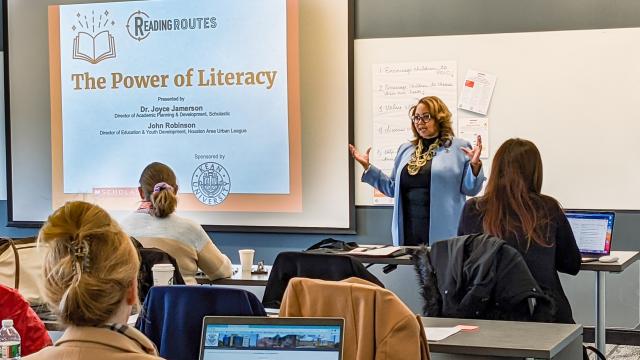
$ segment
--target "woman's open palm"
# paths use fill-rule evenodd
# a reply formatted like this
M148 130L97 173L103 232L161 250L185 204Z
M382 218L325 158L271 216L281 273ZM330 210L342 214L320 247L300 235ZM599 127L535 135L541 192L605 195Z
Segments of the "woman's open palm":
M353 158L357 161L366 169L368 168L370 164L369 160L370 150L371 152L371 147L368 148L364 154L359 152L355 147L354 145L350 144L349 145L349 149L351 154Z

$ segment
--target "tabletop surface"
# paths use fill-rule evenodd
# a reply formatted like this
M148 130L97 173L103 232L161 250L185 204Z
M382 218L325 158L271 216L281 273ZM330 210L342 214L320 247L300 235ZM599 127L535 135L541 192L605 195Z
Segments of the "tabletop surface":
M231 277L214 280L213 281L202 275L196 275L196 281L200 284L231 285L258 286L266 286L271 269L271 265L265 265L266 274L255 274L240 271L240 265L232 265L234 273ZM253 265L253 270L256 270L257 266Z
M593 262L583 263L581 266L581 270L592 271L620 272L624 271L628 267L640 258L640 252L636 251L611 251L611 256L619 257L617 261L612 263L602 263L597 261Z
M253 274L239 271L241 265L233 265L234 273L230 278L217 279L212 281L202 275L195 277L199 284L237 285L256 286L266 286L271 266L266 264L267 274ZM581 264L581 270L586 271L594 271L621 272L640 258L640 252L636 251L612 251L610 255L618 257L618 261L611 263L590 262ZM412 265L412 261L409 255L405 255L397 257L368 257L363 255L353 256L363 263L368 264L384 264L407 265ZM255 271L256 266L252 267Z
M427 327L453 327L459 325L467 325L478 326L478 330L468 331L462 331L440 341L429 341L430 351L435 352L452 353L473 355L551 358L556 355L569 344L582 334L582 325L570 324L541 323L447 318L431 318L423 317L422 322Z
M618 261L611 263L602 263L597 261L593 262L583 263L581 266L581 270L586 271L596 271L617 272L621 272L640 258L640 251L611 251L611 256L615 256L618 257ZM364 255L353 256L364 264L384 264L407 265L413 265L410 255L405 255L397 257L368 257Z

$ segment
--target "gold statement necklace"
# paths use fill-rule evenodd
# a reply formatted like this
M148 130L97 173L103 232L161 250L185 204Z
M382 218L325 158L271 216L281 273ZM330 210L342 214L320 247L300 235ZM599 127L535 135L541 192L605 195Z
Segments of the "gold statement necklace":
M421 138L418 142L416 149L407 165L407 170L410 175L416 175L420 170L423 167L436 155L436 152L441 143L439 137L434 143L430 145L426 152L421 151L424 149Z

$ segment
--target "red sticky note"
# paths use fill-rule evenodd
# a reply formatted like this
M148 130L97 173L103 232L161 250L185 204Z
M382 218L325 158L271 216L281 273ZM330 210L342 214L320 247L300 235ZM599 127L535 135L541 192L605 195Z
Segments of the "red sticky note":
M474 81L470 80L466 80L465 82L465 86L468 87L473 88L474 86Z

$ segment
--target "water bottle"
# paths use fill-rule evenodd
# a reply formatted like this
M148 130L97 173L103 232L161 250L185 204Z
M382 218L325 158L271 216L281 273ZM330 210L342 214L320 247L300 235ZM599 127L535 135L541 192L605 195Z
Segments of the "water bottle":
M13 326L13 320L9 319L4 319L6 320L2 320L2 327L0 330L0 354L2 360L15 360L21 358L21 339L19 334Z

